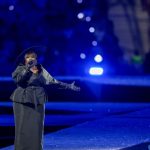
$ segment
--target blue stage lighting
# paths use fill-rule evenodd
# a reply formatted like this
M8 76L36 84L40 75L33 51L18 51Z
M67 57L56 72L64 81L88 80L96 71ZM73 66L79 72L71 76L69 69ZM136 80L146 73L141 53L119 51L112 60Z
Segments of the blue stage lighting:
M92 45L95 46L97 46L97 41L92 41Z
M101 55L97 54L94 58L95 61L98 62L98 63L103 61L103 57Z
M90 27L89 30L89 32L93 33L94 31L95 33L95 28L94 27Z
M88 16L84 19L88 22L92 21L91 20L91 17L89 16Z
M77 16L78 18L79 19L83 19L84 17L84 13L80 12L80 14L79 12Z
M99 67L91 67L89 70L89 74L92 75L102 75L104 71L103 68Z
M85 59L86 57L87 56L83 53L81 53L80 56L81 59Z
M77 3L81 4L83 1L84 0L77 0Z
M15 10L14 9L14 5L10 5L9 7L9 11Z

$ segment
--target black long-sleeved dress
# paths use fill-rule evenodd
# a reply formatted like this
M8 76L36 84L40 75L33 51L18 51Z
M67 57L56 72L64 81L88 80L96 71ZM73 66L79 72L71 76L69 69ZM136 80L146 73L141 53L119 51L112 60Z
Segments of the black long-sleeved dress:
M19 65L13 73L12 72L12 77L17 85L17 87L12 94L10 98L13 102L13 107L15 123L15 140L14 142L15 146L15 150L42 150L43 148L43 141L44 123L45 111L45 107L44 103L48 101L47 94L46 94L44 86L46 85L55 84L60 86L61 87L68 88L69 84L61 82L55 79L40 65L38 65L38 68L40 72L38 74L34 74L24 65Z

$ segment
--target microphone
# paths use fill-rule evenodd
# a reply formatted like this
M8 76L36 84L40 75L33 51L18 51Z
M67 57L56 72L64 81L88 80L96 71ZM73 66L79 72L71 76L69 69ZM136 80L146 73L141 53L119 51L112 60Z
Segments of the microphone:
M36 60L32 60L28 62L27 65L30 69L31 68L37 65L37 61Z

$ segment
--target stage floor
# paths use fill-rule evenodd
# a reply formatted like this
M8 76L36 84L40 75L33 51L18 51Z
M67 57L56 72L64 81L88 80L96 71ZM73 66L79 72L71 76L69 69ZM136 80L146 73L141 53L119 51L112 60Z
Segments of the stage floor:
M44 139L44 150L134 150L132 149L139 150L147 150L150 143L150 104L146 103L67 103L47 103L46 107L45 126L49 127L52 126L71 126L64 129L59 130L55 132L45 134ZM13 118L13 114L0 114L0 122L1 126L14 126ZM9 107L11 110L12 104L10 103L0 103L0 107ZM3 150L13 150L14 146L13 145L0 149Z

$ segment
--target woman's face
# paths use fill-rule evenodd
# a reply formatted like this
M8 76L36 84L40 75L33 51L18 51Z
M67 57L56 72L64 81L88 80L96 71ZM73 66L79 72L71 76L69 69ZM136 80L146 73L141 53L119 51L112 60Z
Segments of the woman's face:
M26 54L25 57L25 64L26 64L31 61L34 60L37 62L37 57L35 53L29 53L31 54Z

